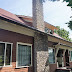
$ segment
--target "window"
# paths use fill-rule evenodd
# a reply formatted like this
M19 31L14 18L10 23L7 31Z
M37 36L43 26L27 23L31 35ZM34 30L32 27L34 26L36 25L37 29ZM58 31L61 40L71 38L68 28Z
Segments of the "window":
M55 63L55 53L54 49L50 48L48 48L49 58L49 63L51 64Z
M12 55L12 43L2 42L0 42L0 67L5 66L11 65Z
M53 32L54 31L50 30L50 34L53 34Z
M17 67L25 67L33 65L32 64L32 45L31 44L19 43L18 42L17 55Z
M48 33L49 33L49 29L47 28L45 28L45 32Z
M45 28L45 32L48 33L53 34L53 31L51 29Z
M72 51L69 51L70 57L70 61L72 61Z

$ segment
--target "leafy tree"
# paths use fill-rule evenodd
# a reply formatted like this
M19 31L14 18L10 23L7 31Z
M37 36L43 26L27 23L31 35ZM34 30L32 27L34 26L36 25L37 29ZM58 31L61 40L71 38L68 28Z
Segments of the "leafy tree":
M68 5L66 6L70 6L72 9L72 0L63 0L64 3L64 1L68 2ZM57 1L61 1L59 0L49 0L50 1L54 1L52 2ZM47 0L42 0L42 2L46 2Z
M63 0L69 3L68 4L67 6L70 6L72 9L72 0ZM65 23L69 25L68 26L72 31L72 20L67 23Z
M67 22L69 23L65 23L69 25L68 26L72 31L72 21Z
M63 28L58 27L60 26L55 26L59 29L54 32L56 33L63 38L69 41L72 41L70 37L69 39L69 31L67 31Z
M72 31L72 20L71 20L65 24L68 24L68 26ZM71 19L72 17L72 16L70 17Z
M72 7L72 0L63 0L69 3L68 4L67 6L68 6Z

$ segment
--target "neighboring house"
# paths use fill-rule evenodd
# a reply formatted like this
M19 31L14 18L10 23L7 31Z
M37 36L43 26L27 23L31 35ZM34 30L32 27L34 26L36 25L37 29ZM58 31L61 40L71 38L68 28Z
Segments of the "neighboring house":
M55 72L56 69L62 69L69 70L66 68L71 68L72 66L72 43L64 39L58 35L54 33L55 32L53 31L58 29L54 26L46 22L44 22L45 26L45 32L43 32L34 28L32 20L32 18L27 16L20 15L16 15L4 10L0 8L0 72L37 72L35 71L40 72L47 72L45 71L49 68L46 66L49 66L50 70L50 72Z

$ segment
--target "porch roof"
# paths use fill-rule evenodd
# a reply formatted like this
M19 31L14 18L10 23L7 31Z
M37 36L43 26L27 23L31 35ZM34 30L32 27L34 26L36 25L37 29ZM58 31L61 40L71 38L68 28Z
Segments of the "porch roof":
M72 50L72 46L67 45L65 44L59 43L55 45L52 45L56 48L59 48Z

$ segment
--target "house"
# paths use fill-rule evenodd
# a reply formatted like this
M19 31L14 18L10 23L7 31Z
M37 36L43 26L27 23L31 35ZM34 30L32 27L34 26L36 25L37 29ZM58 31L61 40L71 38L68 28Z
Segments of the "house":
M58 35L54 33L55 32L53 31L58 29L54 26L46 22L44 22L45 27L43 32L37 29L33 26L33 22L31 17L20 15L16 15L9 12L0 8L0 72L48 72L49 69L50 71L51 72L55 72L56 68L58 70L62 69L69 70L71 70L66 68L71 68L72 66L72 42L70 42L64 39Z

